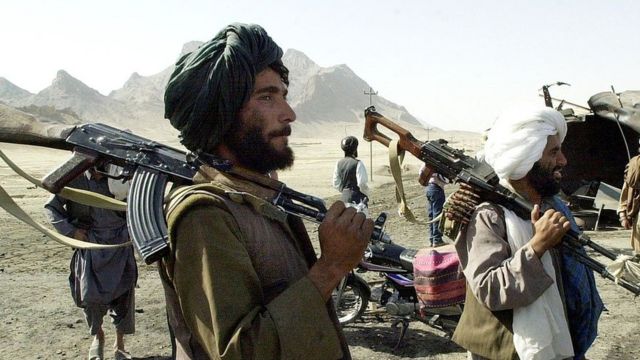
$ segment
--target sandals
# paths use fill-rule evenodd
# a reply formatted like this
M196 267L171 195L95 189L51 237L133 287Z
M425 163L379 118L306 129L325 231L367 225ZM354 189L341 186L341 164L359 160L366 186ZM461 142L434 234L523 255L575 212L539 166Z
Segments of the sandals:
M100 342L95 336L90 347L89 352L88 359L91 360L104 360L104 341Z
M132 358L131 354L123 350L116 349L114 355L114 359L117 360L131 360Z

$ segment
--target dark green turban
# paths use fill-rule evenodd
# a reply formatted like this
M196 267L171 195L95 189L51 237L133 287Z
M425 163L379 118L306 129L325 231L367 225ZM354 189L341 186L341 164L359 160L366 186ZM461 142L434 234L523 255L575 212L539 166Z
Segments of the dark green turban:
M222 139L238 116L240 110L252 93L256 74L270 67L279 73L284 82L288 85L288 71L281 62L282 50L259 25L234 23L226 27L212 39L202 45L196 50L183 56L178 61L165 90L165 118L169 119L172 125L181 132L182 143L190 150L210 152Z

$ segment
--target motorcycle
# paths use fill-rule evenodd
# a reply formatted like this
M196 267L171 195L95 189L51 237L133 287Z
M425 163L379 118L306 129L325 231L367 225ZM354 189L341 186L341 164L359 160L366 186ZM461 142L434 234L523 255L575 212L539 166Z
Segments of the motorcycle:
M414 263L418 250L403 247L386 239L385 241L373 240L369 244L364 256L358 267L347 275L333 292L333 298L340 323L344 325L351 323L361 318L370 303L376 308L384 308L387 314L392 317L392 328L401 326L399 338L394 349L398 348L402 341L412 320L418 320L432 327L444 332L446 337L450 338L458 323L463 307L462 303L440 307L429 307L421 306L414 284ZM377 272L383 277L383 281L379 284L371 286L360 274L368 272Z

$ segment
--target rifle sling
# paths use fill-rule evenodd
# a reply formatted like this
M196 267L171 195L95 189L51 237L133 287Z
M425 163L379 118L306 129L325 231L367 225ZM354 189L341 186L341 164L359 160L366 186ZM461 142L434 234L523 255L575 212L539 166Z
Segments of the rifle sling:
M113 245L93 243L79 240L65 236L40 224L32 219L25 211L16 204L8 193L0 185L0 206L19 220L27 224L57 242L70 247L82 249L103 249L124 247L132 245L130 241L125 243ZM126 211L126 203L117 200L103 195L88 191L65 187L59 195L76 202L89 206L104 208L119 211ZM26 173L14 163L0 150L0 156L13 171L36 186L42 188L40 181Z
M396 199L398 203L398 213L410 222L415 222L416 220L414 215L408 206L406 202L402 179L401 168L400 166L404 158L404 150L398 151L399 145L397 140L392 140L389 144L388 148L389 150L389 156L390 170L393 176L396 186Z

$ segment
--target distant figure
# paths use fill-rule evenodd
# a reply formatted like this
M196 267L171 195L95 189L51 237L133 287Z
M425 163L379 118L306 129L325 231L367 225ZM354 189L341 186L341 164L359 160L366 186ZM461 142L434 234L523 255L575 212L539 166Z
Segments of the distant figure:
M137 279L137 269L132 246L113 249L87 250L75 249L71 261L69 278L72 296L76 305L83 309L90 333L94 337L89 352L89 360L105 359L104 354L105 335L102 326L104 317L108 312L116 329L115 359L131 359L130 355L125 349L124 334L134 334L135 328L135 287ZM44 206L46 217L59 233L79 240L102 244L117 244L129 241L126 219L124 213L77 204L57 195L53 195ZM113 197L103 169L92 168L72 181L68 186L73 188L90 191Z
M635 255L640 254L640 232L638 218L638 214L640 207L640 154L630 159L625 169L624 181L619 202L618 212L621 225L626 229L632 229L631 240L631 247Z
M428 218L430 222L429 227L429 242L431 247L436 247L444 244L442 237L443 235L438 221L432 222L435 218L439 216L443 209L445 198L444 186L448 183L448 179L440 174L430 171L424 163L419 171L419 182L422 186L426 186L426 197L428 201L426 206L427 210Z
M357 157L358 140L353 136L347 136L341 140L341 147L344 152L344 157L336 163L333 176L333 187L342 192L342 201L348 206L358 207L359 210L367 212L369 197L365 194L368 190L367 181L367 174L365 166Z

